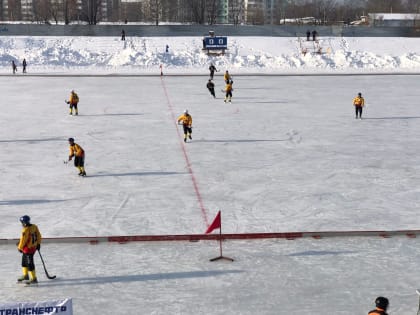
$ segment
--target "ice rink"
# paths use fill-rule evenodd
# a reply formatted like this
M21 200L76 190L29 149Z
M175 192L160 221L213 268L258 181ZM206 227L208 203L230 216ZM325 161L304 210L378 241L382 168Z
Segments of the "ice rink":
M233 104L223 103L223 81L221 75L215 79L217 98L213 99L205 88L207 76L174 76L164 77L140 76L64 77L58 76L0 77L3 94L3 109L0 113L0 157L2 172L0 239L18 239L20 231L19 216L29 214L45 238L131 235L202 234L220 209L224 233L393 230L419 229L418 205L420 200L418 154L420 147L419 75L357 76L234 76ZM130 243L126 244L48 243L41 247L49 272L58 276L55 280L46 280L40 260L36 260L40 285L36 288L24 288L14 283L20 272L20 255L12 242L0 246L5 258L0 266L2 302L42 300L72 297L75 314L360 314L367 314L378 294L390 298L390 314L414 314L418 307L417 285L418 239L402 237L384 238L349 237L343 238L284 240L245 240L224 242L224 254L235 259L233 263L208 261L219 254L216 241ZM69 136L86 150L86 178L79 177L75 168L67 164ZM193 117L193 141L184 144L176 118L187 108ZM80 95L79 116L70 116L65 101L73 88ZM352 100L360 91L367 101L362 120L355 120Z

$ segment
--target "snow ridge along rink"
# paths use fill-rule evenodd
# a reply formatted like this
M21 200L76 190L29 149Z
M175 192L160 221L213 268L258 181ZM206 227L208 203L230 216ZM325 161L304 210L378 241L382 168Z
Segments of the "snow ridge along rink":
M139 78L30 77L0 78L4 91L5 109L0 113L2 174L1 207L3 222L0 232L1 239L17 238L20 232L18 217L28 213L46 238L142 235L202 234L207 226L191 180L176 125L168 105L168 97L176 117L187 107L193 117L193 141L184 145L210 222L220 209L224 233L250 233L316 231L415 230L419 227L416 211L418 196L418 97L417 76L315 77L234 77L233 104L223 104L221 75L215 78L218 99L213 100L205 87L207 77L163 77L167 97L159 77ZM53 282L45 278L40 261L36 260L40 286L24 292L13 283L20 272L20 256L13 244L1 245L5 259L0 268L4 302L72 297L76 314L122 314L127 312L150 314L221 314L227 312L238 314L282 314L339 312L364 314L371 309L375 296L384 295L391 299L390 314L411 314L417 309L416 280L418 238L403 237L369 237L285 240L230 240L223 243L224 254L235 259L234 263L212 263L208 260L218 255L218 244L214 241L186 242L109 243L96 245L45 243L42 252L49 272L58 276ZM86 149L86 178L77 177L77 169L63 163L68 153L67 137L72 137ZM64 101L72 88L80 95L79 117L70 117ZM352 99L359 91L365 96L367 104L362 122L354 119Z

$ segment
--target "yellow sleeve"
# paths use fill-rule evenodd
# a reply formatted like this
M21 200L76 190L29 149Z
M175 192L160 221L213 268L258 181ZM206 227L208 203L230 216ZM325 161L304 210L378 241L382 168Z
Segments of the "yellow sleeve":
M18 245L18 249L22 251L24 247L28 240L29 236L29 229L27 228L23 228L25 229L22 229L20 240Z

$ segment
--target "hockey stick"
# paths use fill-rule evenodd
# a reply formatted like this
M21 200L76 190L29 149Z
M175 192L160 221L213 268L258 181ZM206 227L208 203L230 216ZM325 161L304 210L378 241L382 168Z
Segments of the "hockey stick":
M418 308L417 315L420 315L420 289L417 289L416 292L419 296L419 304Z
M56 277L56 275L52 276L49 275L46 268L43 258L40 252L40 250L38 250L39 255L41 259L44 270L46 275L48 279L55 279Z

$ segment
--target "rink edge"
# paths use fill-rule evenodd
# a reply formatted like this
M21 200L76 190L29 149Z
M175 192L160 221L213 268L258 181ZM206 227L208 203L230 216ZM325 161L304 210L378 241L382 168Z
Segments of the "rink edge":
M195 234L173 235L142 235L120 236L99 236L65 237L59 237L43 238L42 243L89 243L93 244L102 243L117 243L140 242L178 241L188 241L192 242L204 240L218 240L221 238L225 240L270 239L280 239L293 240L301 238L307 238L318 239L336 237L375 237L388 238L398 236L404 236L410 238L415 238L420 234L420 230L398 230L394 231L338 231L304 232L265 233L247 233L225 234ZM11 244L15 244L19 239L0 239L0 245Z

